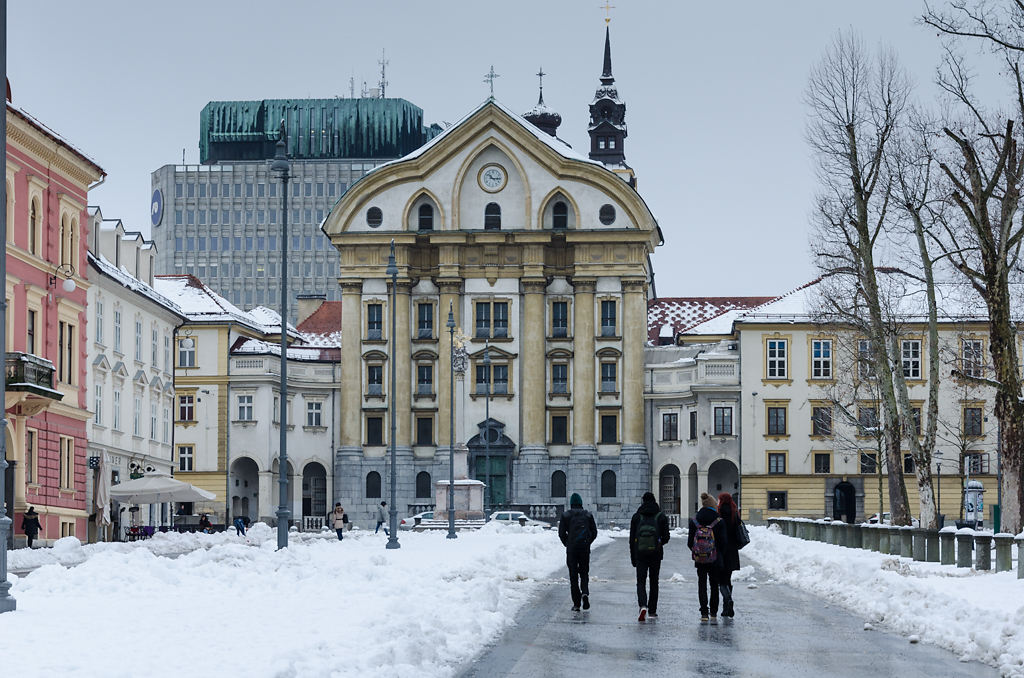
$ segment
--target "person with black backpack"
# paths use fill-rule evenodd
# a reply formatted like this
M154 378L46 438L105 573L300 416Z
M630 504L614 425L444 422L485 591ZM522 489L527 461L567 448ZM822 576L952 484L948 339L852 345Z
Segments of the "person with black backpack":
M572 493L570 500L570 510L562 514L559 524L558 532L560 540L566 548L567 565L569 573L571 595L574 611L590 609L589 594L589 573L590 547L597 536L596 524L592 514L584 509L582 499L578 493Z
M723 554L727 547L727 538L724 524L718 513L716 500L705 492L700 495L702 507L689 522L688 546L691 551L698 576L698 596L700 605L701 621L716 624L719 605L719 577L723 564ZM710 610L708 603L708 588L710 584Z
M722 554L722 569L718 578L719 588L722 595L722 616L731 618L735 616L733 594L732 573L740 569L739 551L749 542L749 536L745 526L739 516L739 511L731 494L724 492L718 496L718 510L723 523L727 542Z
M658 581L661 562L664 555L664 546L670 538L668 517L660 510L653 493L647 492L643 495L641 505L631 520L629 544L631 563L636 570L637 580L637 597L640 610L638 620L642 622L648 617L657 618L657 609L659 589ZM650 580L650 593L648 597L647 586L648 576Z

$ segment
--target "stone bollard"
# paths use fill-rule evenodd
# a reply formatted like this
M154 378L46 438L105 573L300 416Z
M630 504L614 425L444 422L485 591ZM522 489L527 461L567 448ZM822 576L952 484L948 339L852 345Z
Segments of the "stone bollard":
M993 538L995 544L996 558L996 572L1003 572L1012 570L1012 555L1013 535L1006 533L997 533Z
M956 565L959 568L970 568L972 564L972 552L974 536L974 531L969 528L963 528L956 531L957 554Z
M991 570L991 553L992 539L993 535L989 532L978 532L975 536L975 556L976 562L975 566L978 571L987 571Z
M952 565L956 562L955 553L955 541L956 527L951 525L944 528L938 532L939 550L939 562L943 565Z
M925 535L926 549L926 561L931 562L940 562L939 537L939 533L935 530L927 530Z
M847 545L851 548L865 548L864 537L864 530L862 525L858 524L851 524L847 526L847 537L848 541Z
M899 527L900 537L900 553L901 557L912 558L913 556L913 527L908 525Z
M819 524L823 532L823 542L833 545L835 544L836 530L832 522L824 524Z
M890 553L890 532L887 526L877 524L872 526L872 529L876 531L878 536L877 537L878 546L877 550L881 553L886 554Z
M1016 542L1018 557L1018 566L1017 579L1024 579L1024 531L1022 533L1016 536L1014 541Z
M826 542L826 537L827 537L825 528L826 522L822 519L814 520L814 540L821 542Z
M902 552L902 540L899 526L887 526L886 528L890 535L889 542L890 546L889 551L890 555L900 556Z
M845 546L845 531L846 523L842 521L832 521L831 526L833 534L830 543L839 546Z
M794 520L795 523L796 537L800 539L807 540L809 539L809 525L806 519L799 518Z
M786 519L781 519L781 521L784 533L785 534L790 537L796 537L796 523L790 518L784 518Z
M926 557L926 545L925 541L927 530L920 528L912 528L912 537L913 541L912 554L913 560L918 561L925 561Z

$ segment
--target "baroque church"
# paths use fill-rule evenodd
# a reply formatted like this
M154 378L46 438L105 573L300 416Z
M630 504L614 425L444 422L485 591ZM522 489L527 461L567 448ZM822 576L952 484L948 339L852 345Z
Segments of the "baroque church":
M657 222L636 189L636 178L625 157L625 104L619 99L612 71L610 37L606 30L600 85L590 106L590 152L581 155L556 136L562 118L542 102L522 116L491 97L417 151L375 169L350 186L321 227L339 253L343 327L340 446L336 452L334 497L352 511L369 510L388 495L389 446L395 442L398 507L432 504L434 480L447 478L450 443L469 446L469 476L486 481L485 508L502 505L565 505L569 493L578 492L599 521L627 520L639 496L651 486L650 456L644 440L643 366L652 275L650 256L662 238ZM392 242L397 272L395 290L387 271ZM392 406L397 414L393 435L389 417ZM390 360L395 364L394 386L389 378Z

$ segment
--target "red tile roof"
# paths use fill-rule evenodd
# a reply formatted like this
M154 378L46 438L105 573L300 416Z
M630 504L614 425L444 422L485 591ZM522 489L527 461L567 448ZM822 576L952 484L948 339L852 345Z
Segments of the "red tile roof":
M341 301L324 301L311 315L298 325L297 330L302 333L317 334L332 334L341 330Z
M750 309L773 300L775 296L753 297L664 297L651 300L648 304L648 340L657 344L663 328L667 325L671 328L673 337L677 334L728 311L738 309Z

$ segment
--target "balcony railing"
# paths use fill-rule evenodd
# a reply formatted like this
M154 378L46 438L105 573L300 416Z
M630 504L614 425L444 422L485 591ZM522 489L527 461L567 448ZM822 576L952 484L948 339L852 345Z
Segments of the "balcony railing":
M30 391L58 399L62 397L53 387L54 366L49 360L30 354L18 352L7 352L5 362L5 380L7 391Z

